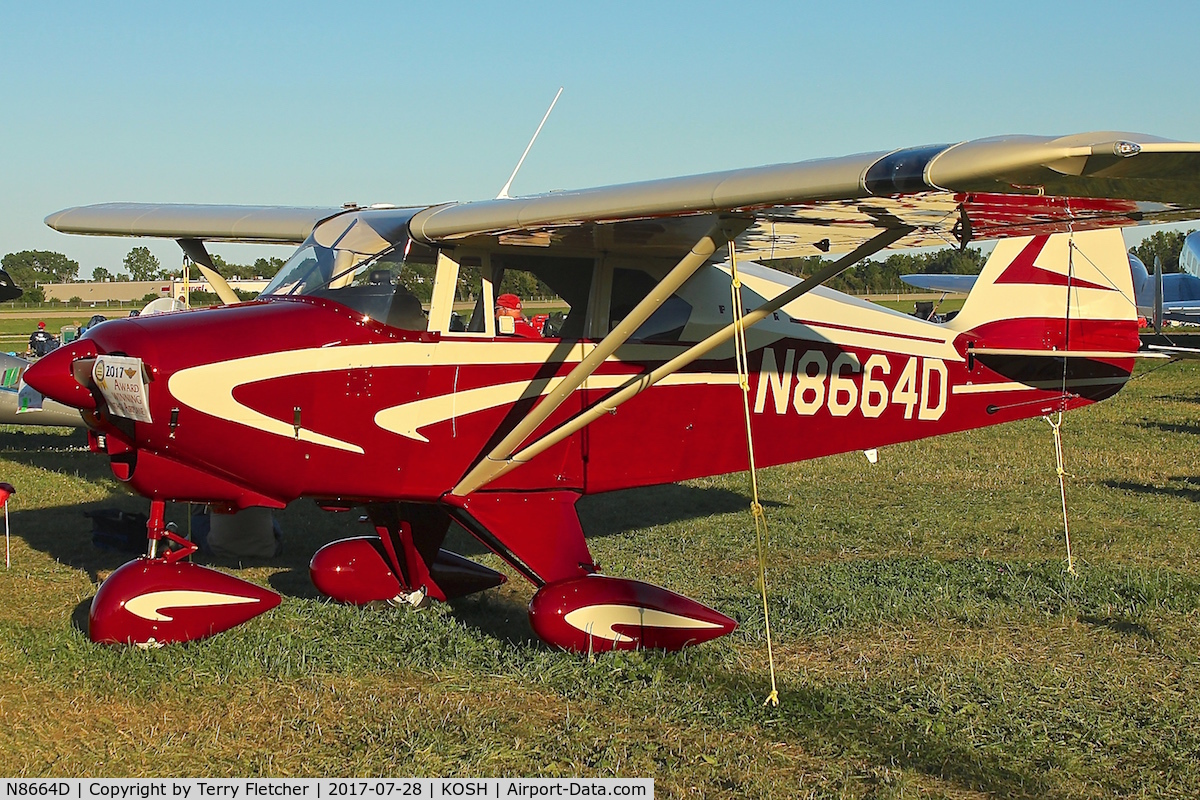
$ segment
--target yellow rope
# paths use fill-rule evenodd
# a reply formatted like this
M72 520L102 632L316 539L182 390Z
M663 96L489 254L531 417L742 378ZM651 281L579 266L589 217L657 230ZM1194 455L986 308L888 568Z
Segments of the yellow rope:
M1065 490L1065 479L1067 475L1064 465L1064 459L1061 436L1061 428L1063 412L1059 411L1057 421L1052 420L1048 415L1043 418L1050 424L1053 431L1056 460L1056 470L1060 487L1060 493L1064 523L1064 530L1067 558L1067 573L1075 577L1076 573L1073 564L1069 528L1068 514Z
M1064 358L1062 380L1057 421L1052 420L1049 415L1044 416L1045 421L1052 426L1056 460L1056 471L1059 483L1061 503L1064 522L1064 534L1067 557L1067 573L1075 577L1070 539L1068 513L1065 490L1065 481L1067 474L1065 470L1061 434L1063 415L1068 398L1067 387L1069 358ZM1065 313L1064 339L1064 349L1069 349L1071 289L1073 280L1073 257L1076 247L1072 237L1069 241L1068 258L1067 293Z
M759 498L751 421L749 390L748 350L743 319L743 309L740 278L737 269L735 242L730 238L729 245L731 272L731 299L736 332L735 339L735 357L739 381L742 392L748 448L752 495L751 510L755 525L758 560L759 584L761 588L771 684L771 690L763 705L778 706L779 700L776 679L769 614L766 573L766 550L768 542L768 532L765 514Z

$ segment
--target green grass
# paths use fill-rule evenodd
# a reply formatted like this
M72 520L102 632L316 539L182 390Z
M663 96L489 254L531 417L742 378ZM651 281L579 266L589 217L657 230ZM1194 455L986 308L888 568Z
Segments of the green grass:
M94 309L85 307L64 315L61 305L58 309L51 309L42 315L14 316L0 312L0 350L23 353L27 347L30 334L36 329L38 321L45 321L47 331L58 337L62 327L69 325L75 327L86 322L95 314L104 315L111 319L127 316L127 311L121 309L98 307Z
M581 509L593 552L607 573L653 581L730 613L742 623L736 634L680 654L632 653L583 658L552 651L534 640L524 611L533 589L516 577L500 590L422 611L337 606L318 597L307 580L307 559L321 542L360 532L356 514L331 515L300 502L281 514L287 552L279 564L228 569L285 595L280 608L211 640L149 652L92 645L81 628L96 584L125 559L92 549L82 509L110 505L141 510L144 501L122 495L102 458L80 452L81 434L8 430L0 435L0 477L19 487L12 508L14 566L0 581L0 772L23 775L566 775L655 777L659 797L1192 797L1200 795L1200 478L1200 365L1177 364L1144 374L1113 400L1068 416L1064 427L1075 576L1068 575L1049 426L1038 420L884 449L876 466L857 453L767 470L761 476L771 534L768 577L780 707L762 706L770 686L745 474L583 499ZM450 545L497 568L499 563L459 533Z

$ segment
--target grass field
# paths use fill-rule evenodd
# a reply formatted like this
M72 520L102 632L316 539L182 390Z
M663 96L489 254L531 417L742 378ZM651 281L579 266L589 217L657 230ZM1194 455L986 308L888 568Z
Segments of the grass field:
M110 318L123 317L128 314L118 309L106 309L101 307L96 309L80 309L69 315L63 315L62 309L38 315L24 316L13 316L11 312L0 314L0 351L23 354L28 346L30 334L36 329L38 321L45 321L47 331L56 336L60 335L61 328L68 325L74 327L87 322L94 313L105 314Z
M307 559L321 542L362 531L355 514L329 515L301 502L281 514L287 552L279 562L230 570L284 594L280 608L209 641L151 651L93 646L82 629L98 582L125 559L94 550L82 510L104 506L144 509L143 501L122 495L102 458L83 452L82 434L6 429L0 436L0 478L19 487L12 504L12 565L0 582L0 773L33 776L274 775L651 776L659 797L1196 797L1200 783L1200 365L1177 364L1144 374L1114 399L1068 416L1064 429L1076 576L1067 575L1050 428L1039 420L885 449L874 467L858 453L764 471L763 494L771 527L769 582L781 704L764 708L769 680L745 474L583 499L581 509L593 552L607 573L650 580L712 605L742 623L736 634L681 654L646 652L584 658L553 651L533 640L525 612L532 588L516 577L500 590L424 611L337 606L318 597L307 579ZM461 535L449 545L498 568L500 564Z

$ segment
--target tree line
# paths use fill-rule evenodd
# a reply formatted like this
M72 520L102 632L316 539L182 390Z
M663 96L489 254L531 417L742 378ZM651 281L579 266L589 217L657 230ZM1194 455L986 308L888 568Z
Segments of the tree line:
M921 291L901 281L900 275L918 273L943 274L978 274L987 260L981 251L973 248L962 249L946 248L925 254L896 253L881 261L867 261L859 264L828 283L831 288L851 294L887 294ZM1156 258L1161 261L1165 273L1180 272L1180 254L1189 231L1185 232L1173 231L1157 231L1129 251L1140 259L1152 273ZM777 259L761 262L771 267L800 276L808 276L833 261L815 255L814 257Z
M837 291L853 294L900 293L920 291L901 280L900 275L916 273L953 274L978 274L987 258L976 248L961 249L945 248L934 252L917 254L905 253L894 254L882 261L869 260L858 264L826 284ZM798 276L809 276L834 261L818 256L802 258L786 258L761 261L765 265Z
M0 260L0 264L16 285L24 290L23 298L30 302L44 302L46 296L38 284L51 283L71 283L79 280L79 264L65 255L51 251L26 250L7 254ZM93 271L92 281L143 281L166 280L182 276L182 269L164 269L158 259L147 247L133 247L123 260L123 269L112 272L103 267L96 267ZM280 257L260 258L251 264L239 264L227 261L215 254L212 259L218 271L227 278L272 278L285 262ZM189 279L201 280L203 276L193 266Z

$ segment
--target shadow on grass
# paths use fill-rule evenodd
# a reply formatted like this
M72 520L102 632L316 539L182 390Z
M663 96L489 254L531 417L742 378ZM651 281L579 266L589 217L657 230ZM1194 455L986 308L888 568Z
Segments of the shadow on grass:
M0 427L0 455L20 460L23 454L33 455L51 453L89 453L86 435L83 429L73 430L60 428L30 427L5 425ZM107 461L98 455L93 459L107 471ZM34 463L30 459L24 463Z
M1170 423L1153 421L1155 422L1141 422L1137 424L1145 429L1158 430L1168 433L1184 434L1189 435L1200 435L1200 422L1182 423Z
M1135 635L1150 641L1156 641L1154 634L1141 624L1125 619L1110 617L1101 617L1085 614L1078 617L1080 622L1097 628L1104 628L1123 635Z
M750 506L750 496L722 488L693 486L682 484L669 484L625 490L581 498L577 506L588 539L619 534L631 529L645 528L714 515L743 512ZM764 501L764 506L776 507L784 504L772 501Z
M530 624L526 605L490 592L449 600L448 604L456 619L475 631L476 635L492 637L534 651L549 651L557 649L542 642L535 634Z
M1145 494L1175 497L1195 502L1200 502L1200 477L1172 476L1167 480L1190 485L1182 487L1161 486L1123 481L1104 481L1104 485L1115 489Z
M118 505L118 502L103 501L96 503L18 511L11 514L11 528L14 536L19 536L33 549L46 553L62 564L86 572L93 582L97 582L102 574L113 570L137 556L137 554L103 550L93 545L91 523L82 512ZM128 502L119 503L126 510L133 510ZM118 496L112 501L129 500Z
M760 713L771 718L772 735L803 743L811 752L866 753L877 762L920 772L954 784L963 791L1001 797L1044 797L1050 785L1035 765L994 752L985 752L953 726L946 726L945 732L934 732L930 726L900 719L903 709L895 705L901 694L883 687L855 686L827 688L791 681L779 683L779 709ZM762 697L761 677L720 670L706 672L703 690L734 697ZM684 685L696 683L695 665L665 660L662 667Z
M1162 395L1155 395L1152 399L1158 401L1183 402L1182 403L1200 404L1200 394L1185 395L1171 394L1166 394Z
M85 636L88 636L89 624L89 616L91 606L94 596L82 601L76 606L71 615L71 625Z

